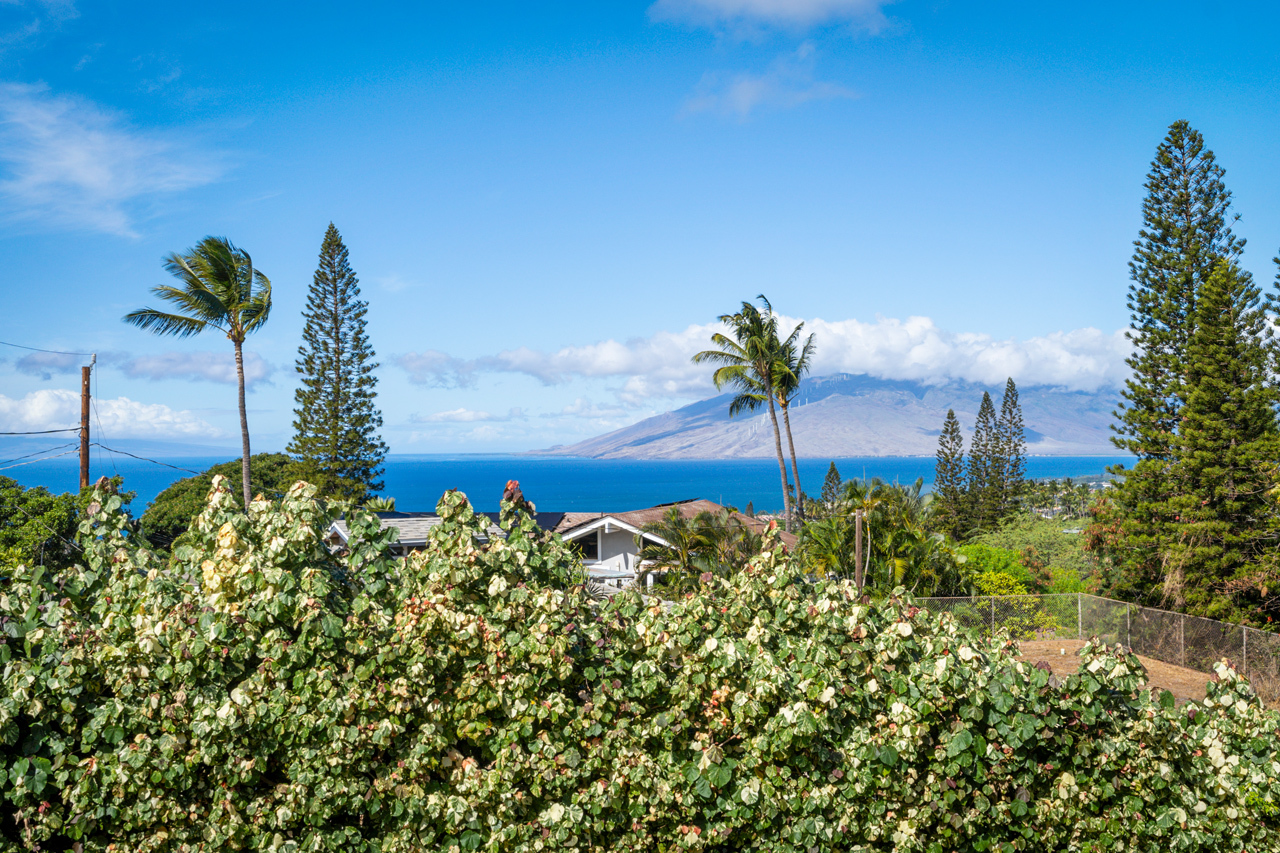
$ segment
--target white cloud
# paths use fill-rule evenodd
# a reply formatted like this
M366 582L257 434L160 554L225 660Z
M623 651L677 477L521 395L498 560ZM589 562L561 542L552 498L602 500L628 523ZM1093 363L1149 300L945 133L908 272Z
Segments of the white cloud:
M421 353L412 352L395 358L394 362L408 373L411 382L428 386L446 388L469 387L474 385L474 373L477 367L476 362L456 358L435 350L429 350Z
M200 380L226 384L237 384L237 378L233 352L196 352L168 352L157 355L137 357L122 364L121 369L128 377L156 380L177 379ZM275 368L255 352L245 352L243 356L246 387L267 383Z
M935 384L957 379L995 386L1011 376L1021 385L1053 385L1079 391L1120 385L1130 372L1123 361L1132 349L1122 329L1109 334L1090 327L1021 340L996 338L981 333L954 333L939 328L931 318L919 316L905 319L879 318L873 323L850 320L830 322L819 319L806 323L806 331L816 333L815 375L833 372L865 373L882 378L915 380ZM788 329L797 321L783 318Z
M540 416L546 418L577 418L591 420L607 419L630 416L632 412L626 407L614 405L610 406L597 404L583 397L579 397L571 404L563 408L557 413L547 413Z
M162 404L147 404L121 397L113 399L96 399L92 428L112 438L221 438L222 432L187 410L175 410ZM78 428L80 421L80 395L67 389L42 389L17 400L0 394L0 430L13 432L73 428Z
M0 84L0 199L8 218L61 227L81 228L132 236L131 223L140 206L160 195L202 186L218 179L224 170L217 157L196 151L172 135L133 128L120 116L82 98L52 94L46 85Z
M1083 391L1119 386L1129 374L1124 361L1131 349L1123 330L1107 333L1089 327L1025 339L998 339L982 333L959 333L941 329L929 317L910 317L905 320L881 317L873 322L808 320L804 330L815 333L816 349L811 376L843 372L937 384L958 380L1000 386L1011 375L1020 386L1048 385ZM613 390L621 404L637 407L652 399L697 398L715 393L708 366L691 364L692 354L711 347L710 335L722 329L719 324L705 324L621 342L610 340L548 352L522 348L479 359L461 360L433 352L431 364L449 364L439 382L448 384L448 370L457 370L471 383L481 371L525 374L547 385L561 385L580 379L622 380ZM590 403L579 400L560 414L590 416ZM799 320L780 316L783 331L789 331ZM601 409L601 418L613 414Z
M839 84L815 79L813 46L807 42L796 51L779 57L761 74L707 72L685 104L683 111L689 115L708 112L744 119L759 107L790 108L814 101L857 98L857 92Z
M438 412L428 415L415 415L410 418L411 422L420 423L464 423L487 422L501 422L524 419L523 411L519 407L510 409L506 415L494 415L484 411L479 411L460 408L453 410Z
M835 23L848 23L875 33L886 26L887 20L883 10L894 0L658 0L649 9L650 16L656 20L681 22L704 27L740 30L764 25L796 29Z
M55 374L64 375L79 375L81 367L89 364L90 355L86 354L57 352L31 352L18 359L14 366L17 371L49 381ZM128 358L127 353L115 352L97 354L97 365L118 364Z

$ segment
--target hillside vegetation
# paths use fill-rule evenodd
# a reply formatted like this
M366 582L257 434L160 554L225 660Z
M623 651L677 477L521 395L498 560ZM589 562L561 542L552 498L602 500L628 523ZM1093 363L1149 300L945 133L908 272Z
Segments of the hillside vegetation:
M476 540L485 527L459 492L445 494L426 550L404 561L388 558L374 517L352 515L353 548L333 557L320 538L329 520L312 487L296 484L280 502L257 501L243 514L219 477L206 507L166 563L141 545L116 496L100 491L80 529L83 564L60 575L6 565L1 599L0 798L16 820L0 822L5 849L168 851L172 850L513 851L587 850L964 851L1259 850L1280 848L1280 765L1272 755L1280 719L1263 709L1246 683L1224 664L1203 705L1175 708L1171 696L1143 694L1136 657L1087 645L1078 672L1058 685L1047 672L1018 662L1009 641L983 641L904 599L861 605L848 582L806 580L769 533L758 557L667 605L629 593L598 605L575 582L572 552L509 503L503 509L507 539Z

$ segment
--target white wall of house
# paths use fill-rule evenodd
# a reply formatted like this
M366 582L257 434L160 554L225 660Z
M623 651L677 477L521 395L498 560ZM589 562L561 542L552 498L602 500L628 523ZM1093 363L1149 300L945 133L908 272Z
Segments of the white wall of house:
M614 530L607 532L600 530L600 559L605 560L623 555L638 553L634 535L626 530Z

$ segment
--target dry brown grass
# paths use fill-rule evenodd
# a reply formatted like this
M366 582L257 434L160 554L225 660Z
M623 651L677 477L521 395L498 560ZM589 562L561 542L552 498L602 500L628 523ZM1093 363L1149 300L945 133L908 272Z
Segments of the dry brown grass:
M1147 671L1147 686L1153 689L1163 689L1171 691L1180 704L1187 701L1202 701L1206 695L1206 684L1214 677L1202 672L1173 665L1151 658L1139 655L1139 659ZM1029 640L1020 642L1021 658L1033 664L1043 661L1047 662L1056 676L1061 679L1073 674L1079 666L1078 650L1084 645L1083 641L1062 639L1058 640Z

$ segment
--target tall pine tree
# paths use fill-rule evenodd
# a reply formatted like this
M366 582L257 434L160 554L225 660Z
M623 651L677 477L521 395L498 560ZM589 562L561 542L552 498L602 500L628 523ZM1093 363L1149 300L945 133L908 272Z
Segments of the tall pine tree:
M967 520L972 530L988 531L994 529L1000 517L1003 488L1004 467L997 414L990 394L984 391L971 441L968 470Z
M1005 387L998 424L1001 464L1002 464L1000 518L1006 517L1017 510L1019 499L1022 495L1025 487L1026 457L1026 446L1024 425L1017 387L1010 376Z
M302 383L295 393L295 436L286 450L297 459L298 475L316 484L325 496L362 502L383 488L380 478L387 449L378 433L383 421L376 404L375 354L365 332L367 303L361 300L358 280L348 261L348 251L332 222L325 233L304 316L306 322L296 364Z
M1175 122L1158 148L1146 182L1142 225L1130 265L1129 308L1132 316L1129 337L1135 349L1127 362L1131 369L1117 414L1113 444L1138 458L1131 470L1119 465L1111 471L1121 476L1113 498L1115 518L1122 520L1118 528L1104 538L1112 542L1113 593L1124 596L1157 599L1166 582L1164 558L1170 545L1170 499L1178 486L1172 481L1178 450L1179 425L1187 399L1190 342L1195 330L1198 298L1219 259L1235 260L1245 243L1232 233L1231 195L1223 181L1224 172L1200 134L1184 121Z
M945 418L936 454L935 477L933 492L934 503L930 518L934 529L945 534L954 540L959 541L966 537L971 527L968 521L967 489L965 480L963 439L958 420L953 410L949 409Z
M842 492L842 478L833 460L825 476L820 496L820 500L825 514L829 515L833 512Z
M1186 360L1190 338L1194 330L1197 297L1220 258L1235 259L1243 250L1245 241L1234 236L1229 225L1239 218L1230 212L1231 196L1222 179L1226 172L1205 146L1203 136L1185 121L1175 122L1158 148L1145 185L1147 194L1142 207L1143 223L1130 265L1129 309L1132 315L1129 336L1135 350L1127 362L1133 372L1123 393L1113 443L1142 459L1166 460L1171 456L1181 410L1185 402Z
M1166 520L1164 598L1179 609L1208 617L1234 619L1245 615L1240 606L1256 610L1256 596L1224 595L1224 591L1245 589L1277 542L1271 522L1275 514L1274 467L1280 456L1280 435L1274 410L1280 400L1270 372L1275 351L1269 318L1261 303L1261 293L1248 274L1223 258L1198 293L1197 323L1188 345L1185 403L1174 447L1178 462L1171 472L1174 488L1161 516Z

